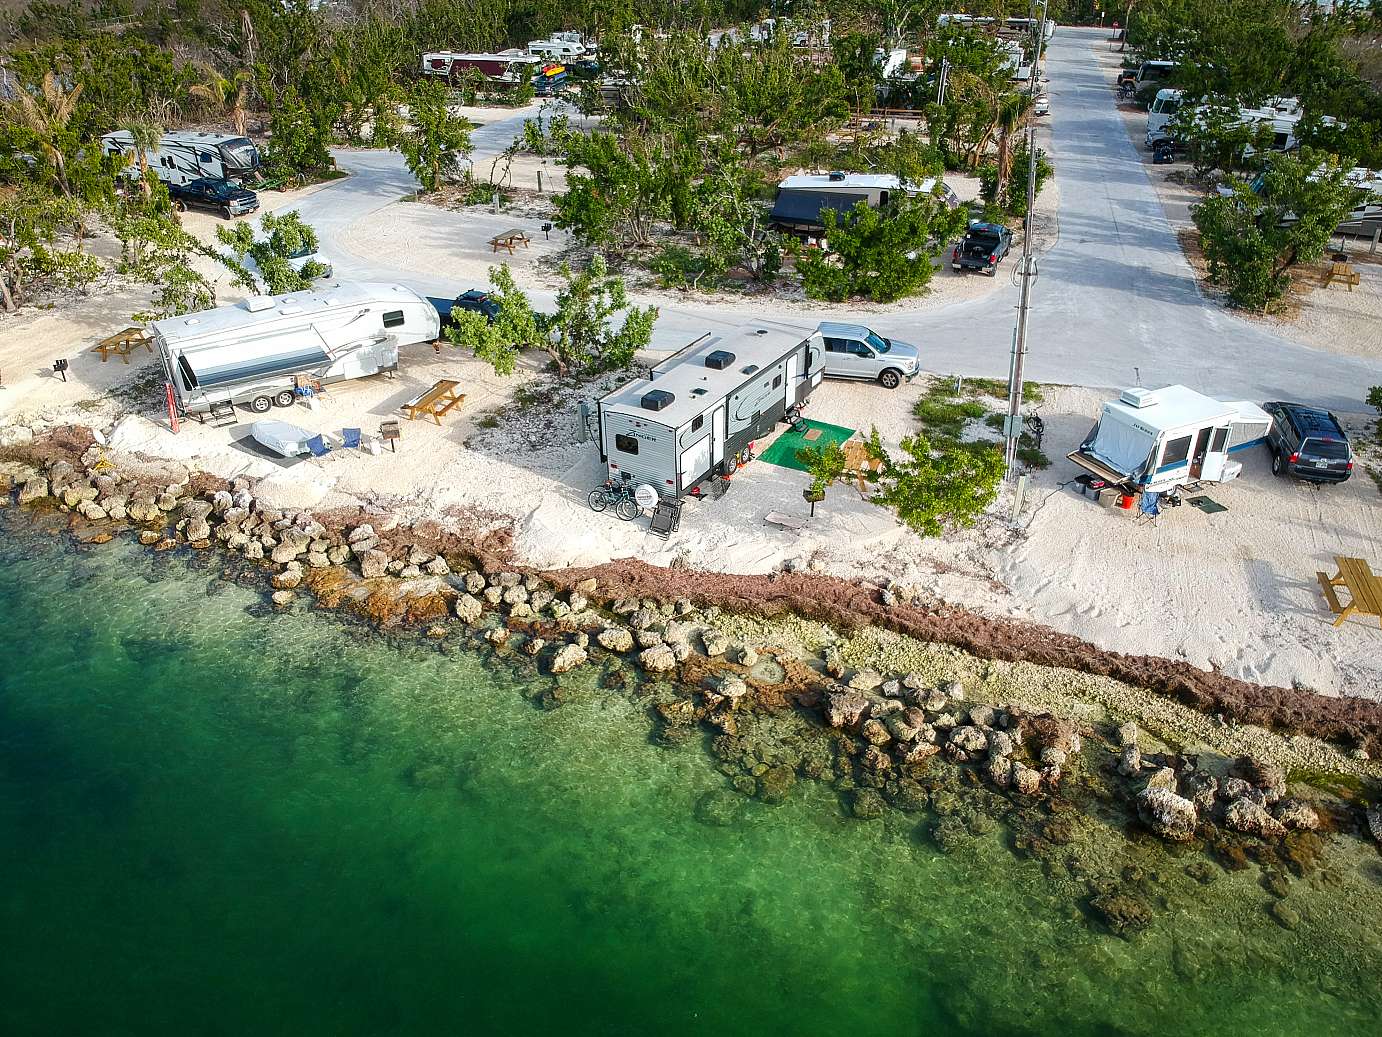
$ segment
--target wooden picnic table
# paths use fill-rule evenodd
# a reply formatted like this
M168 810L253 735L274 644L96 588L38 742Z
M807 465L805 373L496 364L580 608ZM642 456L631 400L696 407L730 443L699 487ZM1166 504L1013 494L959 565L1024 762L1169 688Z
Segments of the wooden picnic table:
M501 248L506 249L510 255L514 254L516 245L522 244L525 248L529 247L530 239L524 231L515 228L497 235L489 240L492 247L492 252L497 253Z
M455 392L460 384L457 380L441 379L430 388L402 405L402 409L411 421L421 415L432 417L437 426L441 425L440 417L461 404L467 398L465 394Z
M1354 612L1377 617L1382 627L1382 578L1373 573L1368 563L1363 559L1335 556L1335 561L1339 571L1332 577L1323 572L1316 573L1329 608L1337 615L1333 625L1337 627ZM1352 599L1346 604L1341 603L1335 590L1339 586L1346 587Z
M1334 261L1324 275L1322 281L1323 286L1327 287L1334 282L1345 283L1351 293L1355 285L1360 285L1360 274L1354 270L1350 263L1343 261Z
M145 328L129 327L98 342L90 351L100 353L103 364L112 355L120 356L124 363L128 366L130 353L143 344L152 354L152 338Z

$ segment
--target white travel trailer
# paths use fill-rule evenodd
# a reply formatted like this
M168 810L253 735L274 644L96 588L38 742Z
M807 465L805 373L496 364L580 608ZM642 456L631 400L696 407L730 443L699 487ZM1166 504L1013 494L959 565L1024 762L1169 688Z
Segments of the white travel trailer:
M548 39L528 41L527 50L528 54L565 62L571 62L588 57L588 51L584 44L578 40L558 38L560 34Z
M384 283L342 283L278 296L254 296L235 304L155 322L150 326L180 411L194 415L240 403L257 413L294 403L295 375L306 375L325 384L397 369L399 346L435 340L441 327L438 311L427 299L401 285Z
M788 412L801 408L824 375L824 343L818 331L803 338L800 332L753 324L732 331L704 335L652 368L649 378L636 380L603 397L596 405L597 442L610 479L654 487L661 497L678 498L715 474L727 474L753 442L765 436Z
M784 227L807 231L822 226L821 213L829 208L844 213L862 200L872 207L884 205L900 191L908 195L937 193L942 197L949 208L958 208L959 198L951 188L936 178L929 178L918 184L902 183L897 176L889 174L862 174L833 171L826 173L793 174L780 181L771 216L773 222Z
M184 184L204 178L238 181L253 177L260 167L260 155L256 146L247 138L239 135L196 131L174 131L163 134L156 146L146 151L146 162L162 182L174 184ZM125 129L106 134L101 139L102 152L106 154L134 155L135 147L131 133ZM138 164L132 159L127 175L138 177Z
M1068 459L1100 478L1129 491L1165 492L1192 483L1229 481L1239 475L1243 466L1230 455L1265 442L1273 418L1257 405L1247 402L1221 402L1177 384L1156 389L1126 388L1117 400L1106 403L1099 419L1078 450L1068 455Z

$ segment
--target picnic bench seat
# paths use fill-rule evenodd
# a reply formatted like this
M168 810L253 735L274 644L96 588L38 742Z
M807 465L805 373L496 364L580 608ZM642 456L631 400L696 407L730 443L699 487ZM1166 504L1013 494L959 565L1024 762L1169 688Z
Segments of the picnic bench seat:
M496 235L488 241L492 247L492 252L496 253L501 249L507 249L510 255L514 255L516 245L521 244L527 249L531 240L524 231L515 228Z
M1334 556L1339 571L1332 578L1322 571L1316 573L1328 605L1336 617L1333 624L1336 628L1355 612L1377 618L1382 627L1382 576L1374 574L1366 560L1341 556ZM1344 586L1352 596L1347 605L1341 602L1334 588Z
M1360 275L1348 262L1333 262L1323 276L1322 285L1327 287L1336 282L1346 284L1350 293L1360 282Z
M103 364L113 355L119 356L127 366L130 353L142 345L152 354L152 338L145 328L129 327L100 341L90 350L100 354Z
M443 379L438 381L430 388L402 405L402 409L411 421L419 416L430 416L439 427L441 424L440 418L465 400L466 394L457 392L460 383L455 380Z

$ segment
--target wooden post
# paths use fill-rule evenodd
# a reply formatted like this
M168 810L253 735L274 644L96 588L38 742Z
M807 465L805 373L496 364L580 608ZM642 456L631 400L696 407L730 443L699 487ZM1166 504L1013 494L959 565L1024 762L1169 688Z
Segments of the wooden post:
M1382 238L1382 228L1375 230L1372 239L1370 250L1370 254L1376 254L1378 247L1380 238Z
M537 192L540 196L543 192L542 177L542 172L539 168L537 172Z
M170 419L170 427L172 432L176 434L180 431L180 426L175 403L174 389L171 383L165 383L166 402Z

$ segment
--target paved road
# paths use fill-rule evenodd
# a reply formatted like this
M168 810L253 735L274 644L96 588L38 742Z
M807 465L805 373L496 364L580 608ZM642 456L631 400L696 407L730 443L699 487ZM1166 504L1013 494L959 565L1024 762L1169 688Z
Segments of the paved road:
M1091 53L1107 33L1062 28L1048 46L1053 150L1061 192L1058 242L1040 260L1029 333L1028 376L1037 380L1099 386L1132 385L1136 368L1144 385L1180 382L1221 397L1259 400L1295 397L1342 409L1359 409L1360 388L1382 382L1382 365L1307 349L1231 317L1203 300L1153 187L1116 110L1106 75ZM319 232L340 276L403 281L428 294L445 295L464 287L439 272L428 277L396 270L342 250L335 239L349 224L416 188L399 155L391 152L342 151L337 160L354 175L299 202L296 206ZM878 316L868 321L881 333L920 344L928 370L968 375L1007 376L1018 290L1006 283L984 298L917 315ZM673 349L704 331L762 317L762 312L694 304L662 307L653 345ZM475 131L477 157L501 151L535 107ZM784 324L805 330L815 326L816 315L795 313ZM839 312L820 311L820 319L840 319ZM550 298L537 294L535 302L550 305Z

